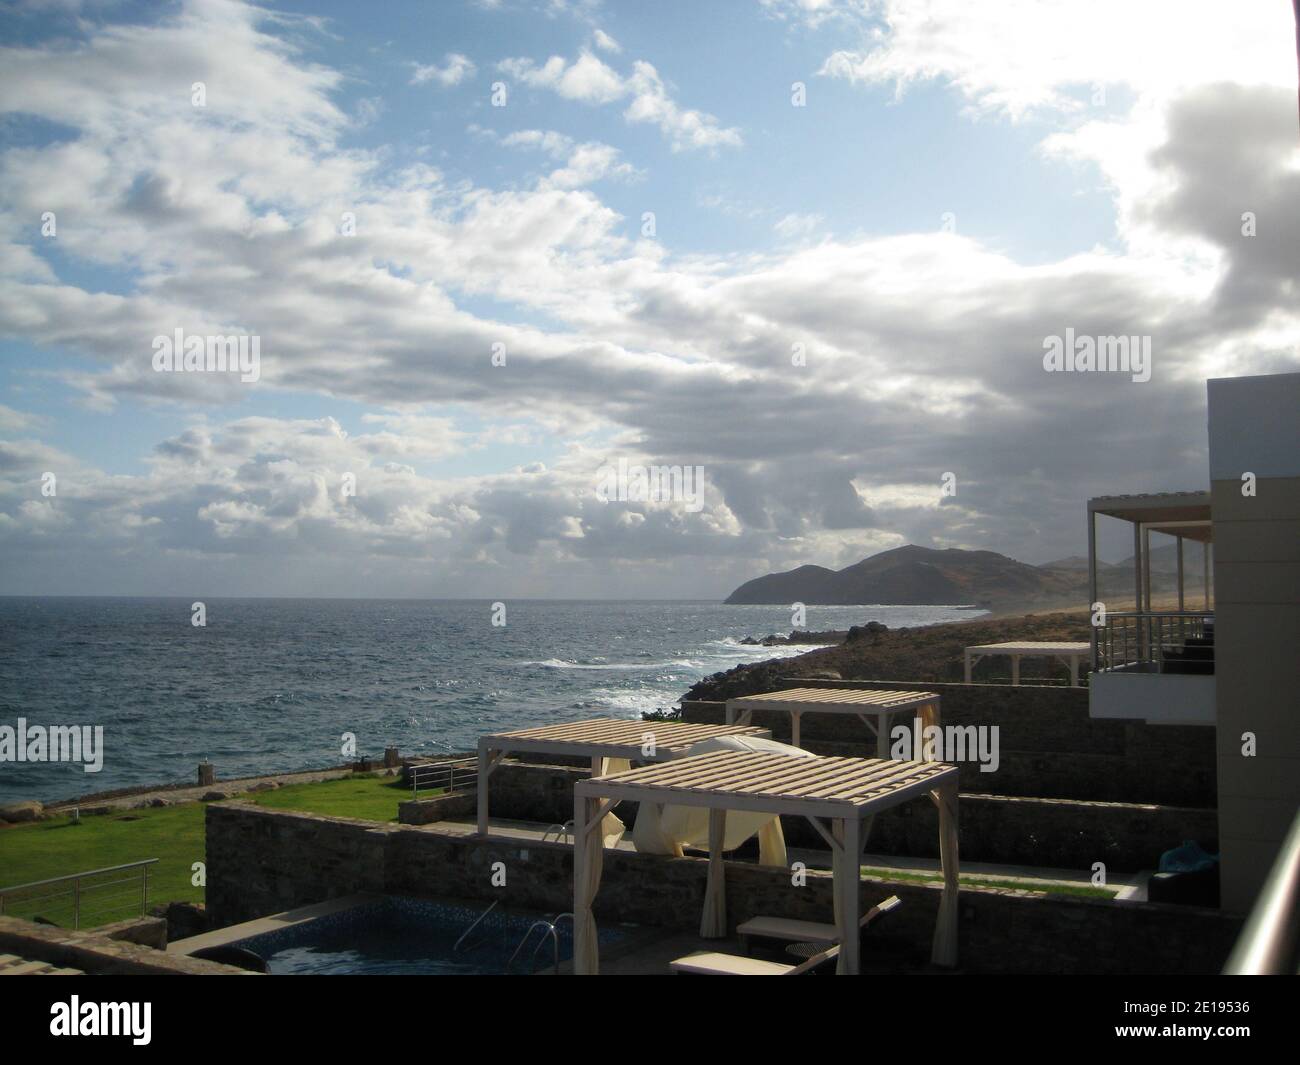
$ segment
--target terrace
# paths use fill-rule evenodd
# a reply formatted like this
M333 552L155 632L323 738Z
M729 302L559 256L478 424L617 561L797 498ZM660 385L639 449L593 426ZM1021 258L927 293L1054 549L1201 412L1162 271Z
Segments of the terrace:
M1091 714L1098 718L1142 719L1152 723L1209 724L1215 723L1214 632L1211 505L1209 492L1099 497L1088 501L1088 529L1090 600L1096 618L1092 635ZM1111 610L1111 603L1126 596L1113 575L1103 571L1097 555L1098 521L1102 516L1131 524L1133 545L1132 611ZM1161 573L1152 550L1152 535L1172 540L1173 573ZM1156 576L1173 582L1155 595ZM1198 559L1189 558L1188 544L1201 546Z

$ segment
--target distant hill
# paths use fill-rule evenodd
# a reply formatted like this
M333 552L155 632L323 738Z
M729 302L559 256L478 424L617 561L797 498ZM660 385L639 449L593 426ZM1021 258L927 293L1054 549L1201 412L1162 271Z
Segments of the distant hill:
M895 604L900 605L973 605L991 609L1017 609L1027 604L1086 600L1086 564L1082 582L1077 572L1028 565L995 552L954 549L939 550L910 545L879 553L838 571L810 564L790 571L771 574L744 583L724 601L730 604L786 604L797 602L813 605Z

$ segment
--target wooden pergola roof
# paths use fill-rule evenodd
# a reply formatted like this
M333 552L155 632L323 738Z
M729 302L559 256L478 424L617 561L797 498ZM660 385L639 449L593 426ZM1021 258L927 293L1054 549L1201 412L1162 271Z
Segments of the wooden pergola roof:
M892 806L956 780L958 767L944 763L836 757L792 758L772 753L719 751L576 782L575 794L582 796L817 817L864 819L883 807Z
M794 758L776 753L722 750L575 782L574 861L574 972L595 975L599 970L598 933L591 906L598 891L603 860L600 824L611 808L622 800L709 808L709 863L700 936L717 937L727 934L725 876L722 851L728 810L805 816L832 849L839 952L837 973L856 974L860 971L859 924L859 867L864 821L883 808L928 795L939 808L939 840L944 879L931 956L936 964L951 966L957 961L958 831L958 767L945 763L834 757Z
M1007 642L967 646L964 651L995 654L1064 655L1089 653L1091 649L1091 641L1013 641Z
M729 705L742 710L792 710L873 712L911 709L932 703L940 698L936 692L917 691L834 688L796 688L776 692L744 697L728 700Z
M722 736L742 736L770 738L770 731L764 728L738 725L717 725L604 718L591 719L484 735L479 742L480 749L516 751L531 750L546 753L638 758L647 734L651 734L660 757L682 751L701 741Z

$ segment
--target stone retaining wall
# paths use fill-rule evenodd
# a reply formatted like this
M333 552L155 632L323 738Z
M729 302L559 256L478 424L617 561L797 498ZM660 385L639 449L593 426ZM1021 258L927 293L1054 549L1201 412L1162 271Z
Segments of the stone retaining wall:
M572 905L572 851L568 846L470 837L429 827L385 825L265 808L233 802L207 807L208 907L218 925L231 924L362 890L429 898L500 899L507 906L549 913L568 911ZM993 890L962 890L960 913L961 969L973 973L1213 973L1219 970L1240 928L1240 919L1211 910L1144 903L1119 903ZM633 922L688 932L699 925L708 861L614 851L605 853L602 886L595 904L598 920ZM826 920L831 908L830 874L809 870L805 887L793 887L789 872L733 861L727 863L727 905L731 924L759 914ZM905 902L893 929L917 956L927 956L940 892L936 886L864 878L861 889L864 907L895 893ZM504 862L506 886L492 886L492 866Z
M810 680L798 677L789 686L936 691L941 695L943 724L999 726L1000 766L995 773L981 773L976 762L961 765L961 790L1006 795L1211 808L1216 806L1215 729L1206 726L1150 725L1141 721L1092 719L1088 713L1088 690L1079 688L938 683ZM805 714L801 724L801 743L816 754L875 755L874 741L860 721L843 715ZM684 720L700 723L722 723L726 716L724 702L685 701L682 705ZM771 729L776 740L790 742L789 714L755 712L753 723Z
M83 932L42 925L11 917L0 916L0 954L12 954L29 961L41 961L93 975L259 975L218 963L165 952L166 922L157 918L134 919Z

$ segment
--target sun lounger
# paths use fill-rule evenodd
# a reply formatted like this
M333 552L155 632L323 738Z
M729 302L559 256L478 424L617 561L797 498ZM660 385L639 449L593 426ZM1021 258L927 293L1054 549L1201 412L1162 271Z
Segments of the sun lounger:
M838 956L839 945L834 943L812 955L798 965L794 965L714 952L699 952L673 961L670 966L674 972L696 975L803 975ZM793 939L814 949L821 944L816 940L803 934L812 929L819 935L835 938L836 926L779 918L757 917L738 926L743 942L753 935L762 935L780 939ZM859 923L860 935L877 920L901 907L901 900L896 896L891 896L870 909ZM793 935L796 930L802 934Z
M833 924L774 917L759 916L740 924L736 929L743 950L747 953L750 939L755 937L781 940L815 945L817 949L831 945L838 940L838 928ZM892 896L866 912L859 924L860 929L864 929L902 904L897 896Z
M839 945L834 945L797 965L794 965L714 952L699 952L673 961L670 966L675 974L700 975L810 975L814 969L833 967L839 955Z

